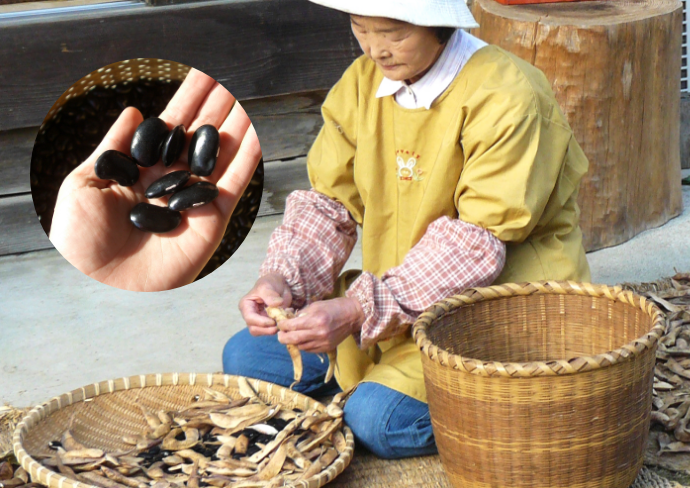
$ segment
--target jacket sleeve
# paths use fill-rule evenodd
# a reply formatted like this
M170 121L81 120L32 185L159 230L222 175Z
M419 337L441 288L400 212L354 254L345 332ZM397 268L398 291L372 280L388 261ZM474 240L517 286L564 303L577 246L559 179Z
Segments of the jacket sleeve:
M405 332L420 313L437 301L460 292L469 287L490 285L498 276L504 266L506 249L505 244L495 237L487 230L460 220L441 217L431 224L422 238L407 254L402 264L389 270L379 278L367 271L353 282L346 295L359 301L364 311L365 319L360 332L355 338L361 348L365 349L379 341Z
M287 199L283 223L275 229L271 236L266 257L260 269L261 276L271 273L279 273L285 278L291 289L294 307L301 308L331 293L336 279L349 256L357 240L356 225L343 205L315 191L307 191L300 190L291 193Z
M360 61L355 61L329 93L321 108L324 123L307 157L307 166L312 187L312 191L297 191L288 196L283 224L275 230L270 240L267 257L261 268L261 276L275 271L284 276L291 288L294 306L300 308L331 293L336 279L349 256L357 240L356 225L361 222L364 211L363 205L354 181L354 169L358 89L357 77Z

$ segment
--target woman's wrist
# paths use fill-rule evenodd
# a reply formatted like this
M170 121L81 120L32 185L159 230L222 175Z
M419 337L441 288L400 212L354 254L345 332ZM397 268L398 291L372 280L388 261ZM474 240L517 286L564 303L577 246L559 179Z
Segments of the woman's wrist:
M350 329L351 329L351 334L356 335L360 333L362 326L366 319L366 316L363 308L359 300L353 297L346 297L346 299L350 301L353 312L353 318Z

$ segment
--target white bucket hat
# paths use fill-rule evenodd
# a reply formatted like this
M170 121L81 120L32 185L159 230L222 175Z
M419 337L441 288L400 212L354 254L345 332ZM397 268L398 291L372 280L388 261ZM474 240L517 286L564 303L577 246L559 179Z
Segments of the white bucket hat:
M421 26L436 27L475 28L479 27L466 4L466 0L309 0L314 3L351 14L372 17L383 17L390 18Z

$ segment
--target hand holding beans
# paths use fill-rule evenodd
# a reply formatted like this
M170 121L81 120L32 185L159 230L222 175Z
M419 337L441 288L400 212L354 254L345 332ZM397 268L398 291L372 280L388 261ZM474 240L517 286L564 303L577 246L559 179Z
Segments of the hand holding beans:
M122 113L94 153L65 179L58 196L50 237L56 248L76 267L86 274L104 283L129 290L154 291L174 288L192 282L218 246L234 209L260 161L261 151L255 131L243 109L225 88L201 72L192 70L160 117L170 130L181 125L187 128L181 157L173 162L165 159L149 167L140 167L138 180L129 187L97 176L94 165L105 151L115 150L129 156L134 133L143 120L137 109L129 108ZM133 225L128 215L138 204L147 203L166 208L168 196L147 198L144 193L155 181L172 172L189 171L187 149L197 129L206 124L218 128L220 147L215 167L209 176L194 176L190 183L201 181L217 186L219 196L203 207L185 210L179 226L169 233L157 234L141 231ZM171 146L180 145L179 130L166 142Z

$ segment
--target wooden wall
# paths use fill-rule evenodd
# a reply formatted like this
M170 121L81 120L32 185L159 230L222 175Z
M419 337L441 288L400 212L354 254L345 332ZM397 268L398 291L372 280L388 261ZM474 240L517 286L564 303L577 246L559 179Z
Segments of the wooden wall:
M29 173L31 154L38 127L52 105L72 83L92 71L115 61L139 57L152 57L177 61L198 68L218 80L240 100L255 126L262 146L265 164L265 186L259 216L282 212L285 196L295 188L308 188L304 158L321 125L320 106L327 92L359 52L346 16L303 0L273 0L225 1L212 0L185 4L151 7L137 2L123 1L108 9L97 9L87 6L75 10L59 9L51 13L0 13L0 112L0 256L52 248L37 219L30 193Z

